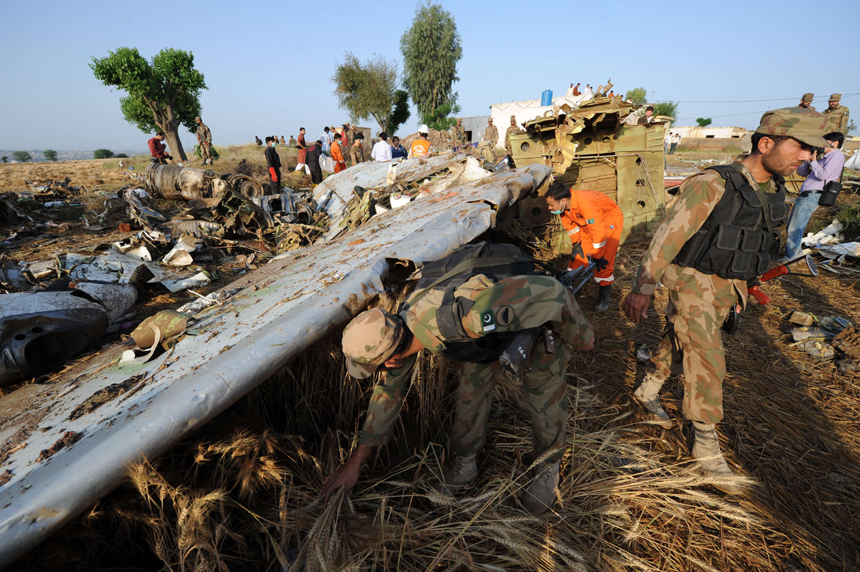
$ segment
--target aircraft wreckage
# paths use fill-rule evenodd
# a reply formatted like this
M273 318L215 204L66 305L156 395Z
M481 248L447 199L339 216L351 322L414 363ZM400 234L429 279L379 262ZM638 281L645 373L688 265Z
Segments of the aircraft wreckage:
M51 383L25 385L0 400L0 567L7 566L120 484L130 463L158 457L192 430L208 422L321 338L340 328L383 290L390 270L420 268L425 260L436 260L495 226L498 215L548 182L552 170L543 164L494 174L481 168L474 159L448 153L434 158L393 163L364 163L328 178L312 192L316 207L332 218L328 231L310 246L286 252L218 292L180 309L179 318L151 325L149 341L135 340L139 345L156 344L192 322L194 327L159 356L139 356L125 344L116 344L72 363Z

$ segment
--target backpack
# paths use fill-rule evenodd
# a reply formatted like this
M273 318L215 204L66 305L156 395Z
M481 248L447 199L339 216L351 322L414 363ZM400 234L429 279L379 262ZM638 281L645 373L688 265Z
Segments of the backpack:
M442 302L436 312L437 325L447 348L442 355L455 362L488 363L497 360L518 332L491 333L481 338L469 338L462 326L462 318L471 309L472 301L454 297L454 290L476 275L484 275L494 282L520 275L547 275L544 264L527 255L516 246L505 244L493 244L484 241L460 247L451 254L439 260L426 263L422 270L415 292L410 298L430 290L440 290L444 292Z

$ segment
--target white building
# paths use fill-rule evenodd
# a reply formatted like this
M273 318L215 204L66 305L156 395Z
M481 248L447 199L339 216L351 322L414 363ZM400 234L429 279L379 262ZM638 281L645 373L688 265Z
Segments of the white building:
M728 139L732 138L739 139L749 132L746 129L738 127L709 127L687 126L679 126L670 128L671 132L680 134L682 139L708 139L712 138L721 139Z
M511 114L516 117L517 125L521 127L523 123L544 115L548 112L552 113L553 107L559 107L564 104L569 105L574 108L578 107L581 102L585 100L585 95L567 97L561 96L553 98L551 106L541 106L540 99L495 104L491 106L491 115L499 133L499 139L497 146L504 147L504 135L510 124Z

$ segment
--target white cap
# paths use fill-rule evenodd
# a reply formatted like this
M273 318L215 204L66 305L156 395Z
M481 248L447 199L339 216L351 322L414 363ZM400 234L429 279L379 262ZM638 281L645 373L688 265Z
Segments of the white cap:
M429 129L426 124L423 124L419 127L418 132L420 133L429 134Z

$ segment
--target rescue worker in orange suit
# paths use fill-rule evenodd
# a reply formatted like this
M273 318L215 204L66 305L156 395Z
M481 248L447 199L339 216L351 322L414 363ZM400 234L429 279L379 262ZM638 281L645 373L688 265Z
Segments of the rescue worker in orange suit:
M589 254L596 265L594 277L599 286L599 297L593 309L597 312L605 312L610 305L611 287L614 280L614 266L623 226L623 215L619 206L608 196L598 191L586 190L578 190L572 191L562 183L556 182L548 190L546 199L551 212L560 216L563 227L567 230L573 245L573 249L569 268L574 269L587 265Z

